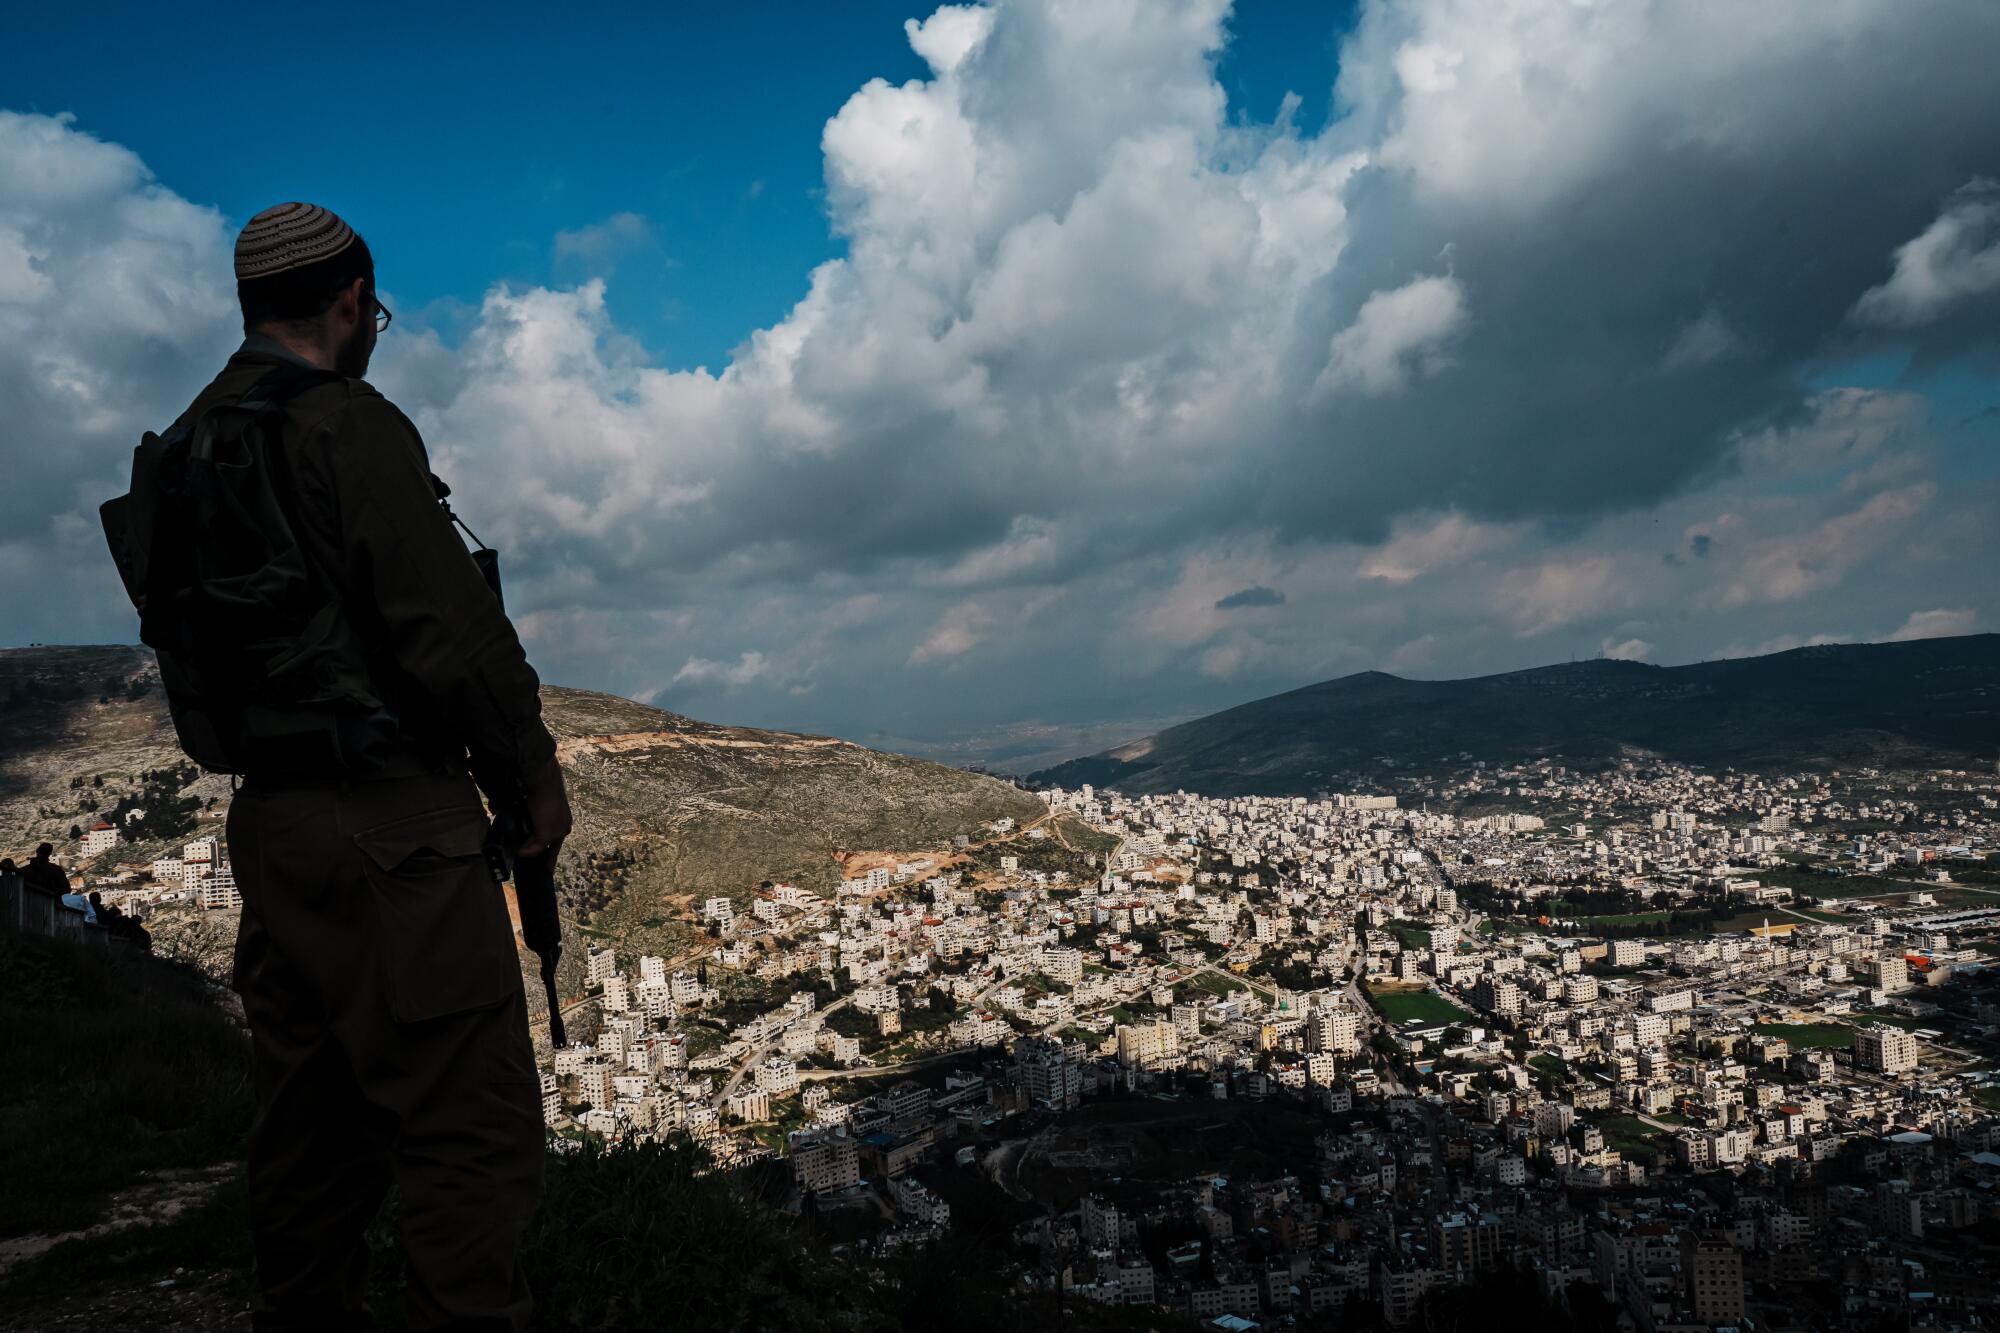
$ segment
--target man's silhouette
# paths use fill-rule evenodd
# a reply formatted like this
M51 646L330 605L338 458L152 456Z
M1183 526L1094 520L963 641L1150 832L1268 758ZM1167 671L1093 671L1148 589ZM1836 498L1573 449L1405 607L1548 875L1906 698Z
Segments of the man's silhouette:
M66 871L52 860L53 845L43 841L21 871L22 879L30 885L55 894L66 894L69 890L69 881Z
M569 833L570 814L553 742L541 721L536 677L498 600L453 529L417 430L363 376L386 321L369 249L343 220L319 206L288 203L253 217L236 242L236 267L246 340L157 446L188 440L189 458L263 459L269 478L211 472L244 503L187 532L185 545L221 556L190 561L153 539L138 593L143 633L157 648L183 746L244 777L227 817L229 849L243 903L234 974L253 1033L258 1107L248 1150L256 1283L252 1322L260 1330L363 1328L367 1262L363 1233L392 1183L399 1185L411 1328L522 1329L532 1312L516 1251L539 1196L545 1131L512 928L481 848L490 826L479 792L527 810L527 853L550 851ZM222 557L247 549L270 558L221 590L200 582ZM135 464L133 495L157 530L190 512L159 504ZM105 521L131 588L130 535L108 506ZM174 622L180 604L203 609L200 624ZM233 548L214 536L223 521L239 521ZM186 593L177 601L141 594L162 583ZM255 613L231 619L231 608L268 594Z

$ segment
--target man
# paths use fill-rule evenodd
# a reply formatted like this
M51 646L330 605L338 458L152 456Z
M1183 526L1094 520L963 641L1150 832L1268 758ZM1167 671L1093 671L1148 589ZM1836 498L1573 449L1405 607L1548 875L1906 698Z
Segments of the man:
M235 262L246 340L175 426L195 430L208 412L266 400L279 428L264 435L277 500L314 584L326 586L314 680L298 687L298 709L251 680L258 707L210 720L243 760L226 832L243 905L234 972L254 1036L257 1108L248 1150L256 1283L252 1322L260 1330L363 1328L367 1228L392 1182L400 1188L400 1238L409 1269L407 1322L417 1329L522 1329L532 1310L516 1252L540 1193L544 1127L516 951L503 896L481 851L490 825L479 794L525 806L531 831L521 852L552 854L572 825L554 745L540 718L537 679L497 598L452 527L420 438L409 420L362 378L386 322L368 246L344 221L323 207L289 202L255 216L237 238Z
M38 845L34 853L20 872L25 882L53 894L67 894L70 888L69 879L63 868L52 860L53 844L44 842Z

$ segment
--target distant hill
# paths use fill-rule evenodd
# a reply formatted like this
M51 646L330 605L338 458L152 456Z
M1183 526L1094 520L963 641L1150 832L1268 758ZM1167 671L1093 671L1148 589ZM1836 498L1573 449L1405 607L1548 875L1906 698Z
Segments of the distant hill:
M1182 789L1211 795L1306 794L1327 786L1337 774L1374 769L1386 756L1402 771L1454 766L1460 754L1498 763L1558 755L1582 767L1645 755L1703 765L1761 769L1990 763L2000 751L2000 635L1987 634L1899 643L1808 647L1765 656L1665 668L1627 661L1592 660L1456 681L1418 681L1367 671L1260 700L1175 726L1130 744L1037 772L1034 781L1073 787L1086 783L1140 793Z
M743 900L766 878L824 890L839 880L838 850L914 851L937 846L1000 816L1028 819L1043 811L1037 799L999 780L834 739L709 724L601 693L544 686L544 711L567 774L578 823L559 870L567 910L588 932L639 948L676 949L692 932L681 916L691 900L722 893ZM143 859L218 820L228 805L228 779L198 774L178 751L150 651L132 646L0 649L0 853L17 856L43 838L68 848L68 830L136 803L146 810L144 833L101 857L102 866ZM228 931L210 929L190 953L226 948Z

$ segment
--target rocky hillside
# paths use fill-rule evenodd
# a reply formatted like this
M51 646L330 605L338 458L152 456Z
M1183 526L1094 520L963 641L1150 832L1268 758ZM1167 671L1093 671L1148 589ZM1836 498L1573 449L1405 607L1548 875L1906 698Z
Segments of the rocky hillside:
M17 857L43 839L65 849L72 827L86 828L98 818L114 819L136 836L115 856L132 860L192 835L198 825L218 819L230 792L229 779L194 771L176 745L151 653L126 646L38 647L0 650L0 853ZM145 811L137 822L124 817L134 808Z
M841 877L836 852L931 850L1000 816L1032 817L1042 809L1033 797L993 779L832 739L709 724L598 693L547 686L543 705L569 778L578 823L559 870L568 912L585 931L637 947L673 950L692 934L690 905L713 893L746 899L764 879L782 879L825 890ZM43 838L70 848L69 831L106 817L133 834L87 870L141 861L204 828L218 832L229 798L229 781L192 770L177 748L150 653L138 647L0 649L0 850L17 857ZM162 922L166 944L209 966L226 953L233 925L213 913L203 922Z
M1370 671L1245 704L1034 775L1038 781L1074 787L1085 782L1135 792L1186 790L1212 795L1312 793L1394 762L1398 773L1458 766L1460 756L1504 763L1556 755L1581 766L1646 756L1699 764L1768 769L1991 763L2000 749L2000 635L1988 634L1902 643L1818 646L1759 657L1668 667L1598 659L1457 681L1418 681Z
M569 778L578 825L562 877L582 916L598 928L635 941L706 894L728 894L741 901L764 879L780 879L827 891L842 877L837 852L931 850L998 817L1032 818L1043 810L1036 798L994 779L829 738L709 724L598 693L550 687L544 691L545 712Z

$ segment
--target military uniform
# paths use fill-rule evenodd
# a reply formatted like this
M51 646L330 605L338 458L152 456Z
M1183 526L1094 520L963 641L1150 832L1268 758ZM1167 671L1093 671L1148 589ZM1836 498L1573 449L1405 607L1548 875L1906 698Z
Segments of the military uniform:
M421 439L406 417L364 381L330 377L284 401L283 450L293 529L321 575L333 584L369 654L370 691L387 705L374 720L365 761L350 771L247 772L228 814L229 847L243 905L234 976L252 1027L258 1108L248 1151L260 1330L360 1326L367 1269L362 1233L393 1182L399 1187L411 1328L521 1329L531 1310L515 1252L539 1197L544 1125L511 923L480 850L488 821L470 771L527 776L552 759L555 746L541 722L536 678L504 613L439 505ZM301 362L279 343L252 335L182 419L238 399L275 367Z

